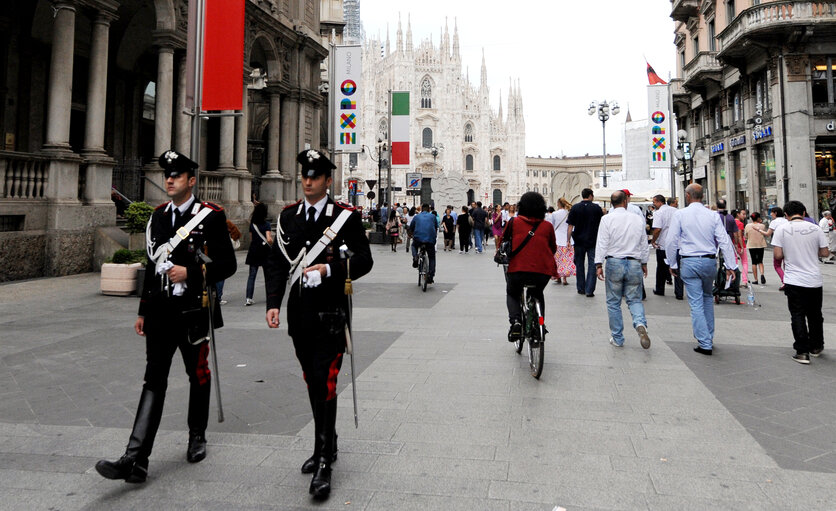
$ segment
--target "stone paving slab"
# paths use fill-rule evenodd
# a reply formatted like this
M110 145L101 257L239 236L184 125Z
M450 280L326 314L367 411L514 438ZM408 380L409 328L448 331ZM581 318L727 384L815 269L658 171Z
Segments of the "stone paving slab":
M242 306L247 269L244 265L226 284L225 326L219 351L227 422L209 425L209 457L197 466L185 463L185 377L175 356L163 425L152 456L148 483L138 486L103 480L91 468L99 457L116 457L127 441L142 370L143 342L131 332L137 299L102 297L96 274L0 284L0 509L352 509L553 510L556 505L569 509L831 509L836 497L833 399L836 377L829 354L804 368L791 361L789 316L770 269L770 285L756 288L760 309L726 303L717 306L717 352L711 359L693 354L687 303L651 295L645 303L653 346L643 351L629 328L625 349L609 347L603 286L592 299L575 294L574 287L549 285L546 291L548 336L544 374L538 382L529 376L526 361L505 341L504 278L488 256L439 253L438 284L421 293L407 257L375 246L375 271L355 284L360 428L354 430L348 362L341 375L338 425L340 452L335 468L333 496L324 504L313 503L306 492L310 479L297 470L312 448L313 429L303 384L284 325L277 333L263 327L263 285L258 284L255 307ZM836 268L824 265L826 318L836 310Z

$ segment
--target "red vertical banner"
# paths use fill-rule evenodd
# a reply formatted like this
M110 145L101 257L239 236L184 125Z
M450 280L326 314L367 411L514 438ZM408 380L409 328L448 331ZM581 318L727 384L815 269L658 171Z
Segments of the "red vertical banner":
M244 43L245 0L205 0L205 20L202 111L227 110L242 110Z

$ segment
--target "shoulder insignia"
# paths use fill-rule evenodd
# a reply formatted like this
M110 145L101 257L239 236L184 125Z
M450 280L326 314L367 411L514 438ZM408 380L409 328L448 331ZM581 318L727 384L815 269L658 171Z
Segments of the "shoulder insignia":
M204 201L202 203L203 206L211 209L214 211L218 212L223 211L223 207L219 205L210 202Z
M155 208L155 210L159 210L163 209L168 206L168 204L172 201L166 201Z
M303 201L301 199L296 202L288 205L283 208L283 210L285 210L296 207L297 206Z
M355 207L348 203L337 201L333 202L337 207L351 211L355 211L356 209Z

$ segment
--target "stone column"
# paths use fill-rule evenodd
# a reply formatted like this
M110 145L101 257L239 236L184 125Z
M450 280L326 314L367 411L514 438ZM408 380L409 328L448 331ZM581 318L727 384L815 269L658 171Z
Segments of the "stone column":
M188 63L185 52L179 56L179 63L177 73L176 100L176 105L174 115L175 137L175 149L182 154L190 155L191 150L190 130L191 124L191 117L184 113L186 109L187 83L187 69Z
M71 2L58 1L53 4L54 15L51 59L49 76L48 93L47 127L45 149L56 151L70 151L69 138L74 49L75 23L75 8Z
M286 201L293 201L296 197L296 191L295 182L298 175L296 158L298 153L301 149L303 132L300 126L300 99L297 95L284 97L282 101L282 109L284 113L282 120L282 132L285 136L282 139L280 162L282 176L285 180L285 188L282 195Z
M220 118L220 134L219 161L218 170L225 171L230 171L234 170L234 157L235 135L235 118L230 116ZM225 114L232 114L232 111L224 111Z
M268 170L266 174L275 175L279 174L280 164L280 143L284 147L285 140L289 138L290 130L286 130L284 123L286 117L289 112L285 109L285 119L281 115L283 108L284 102L278 92L272 92L270 95L270 116L268 142ZM286 137L280 138L282 132Z
M155 156L159 156L165 151L171 149L172 139L173 89L174 59L174 48L162 45L158 50L158 66L155 101Z
M83 197L86 203L96 205L105 209L111 218L114 206L110 198L110 190L112 182L112 171L115 161L105 153L104 146L106 101L107 93L109 24L116 17L113 13L99 12L92 27L87 103L85 138L83 154L87 162L85 174L85 187Z
M242 109L243 115L235 119L235 167L239 175L238 200L242 207L242 215L247 218L251 212L251 200L252 176L247 166L248 150L248 116L249 112L248 101L249 92L245 85L243 88Z

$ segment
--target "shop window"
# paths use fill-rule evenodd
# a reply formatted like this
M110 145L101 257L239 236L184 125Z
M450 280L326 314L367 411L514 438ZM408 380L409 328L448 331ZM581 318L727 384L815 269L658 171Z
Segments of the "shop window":
M760 200L761 213L765 218L769 218L769 211L774 207L778 205L778 201L776 181L776 170L774 146L774 142L766 142L758 145L756 157L758 168L758 172Z
M836 84L834 84L834 73L832 57L821 57L814 60L811 67L812 81L812 98L814 104L834 104L834 88L836 88Z

